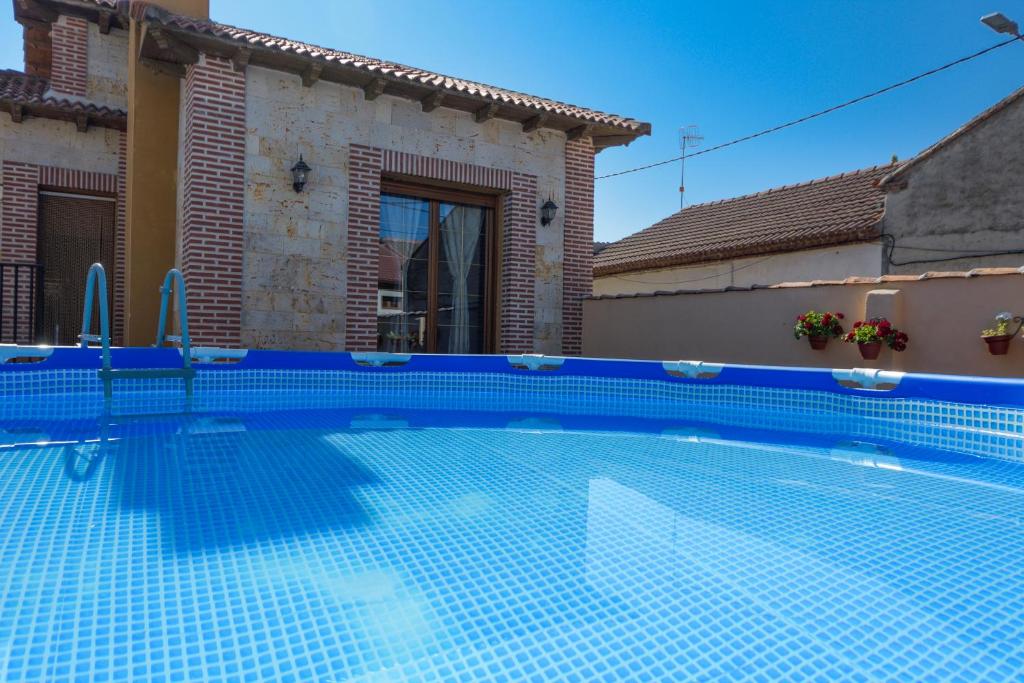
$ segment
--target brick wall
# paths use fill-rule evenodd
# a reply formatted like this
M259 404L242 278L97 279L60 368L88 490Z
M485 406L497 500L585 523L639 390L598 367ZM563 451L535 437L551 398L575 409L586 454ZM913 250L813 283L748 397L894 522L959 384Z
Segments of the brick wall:
M563 280L563 301L562 318L563 322L562 353L566 355L579 355L582 351L583 299L591 294L593 267L594 150L588 138L566 142L566 155Z
M375 350L377 323L378 247L380 180L383 172L470 185L506 192L503 211L499 349L504 353L531 352L534 347L534 281L536 262L537 180L532 175L408 153L352 144L349 153L349 203L346 350Z
M87 93L88 51L88 22L83 19L61 15L51 28L52 57L51 78L51 87L57 93L79 97L85 97Z
M380 149L352 144L349 153L349 210L347 259L348 266L346 316L346 350L353 351L376 350L378 263L378 232L380 209L380 184L384 153Z
M515 172L513 179L512 191L506 195L503 209L500 317L500 337L499 352L504 353L531 353L534 349L535 282L536 258L536 225L538 220L537 185L535 176Z
M204 55L199 62L187 68L183 106L185 110L184 155L182 175L184 203L182 210L182 267L188 286L188 307L190 332L194 343L224 346L240 345L244 188L245 125L245 74L234 70L230 61Z

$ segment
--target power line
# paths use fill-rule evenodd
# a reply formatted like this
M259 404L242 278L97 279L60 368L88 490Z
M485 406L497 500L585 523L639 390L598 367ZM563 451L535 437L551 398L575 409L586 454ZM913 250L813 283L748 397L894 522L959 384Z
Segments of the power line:
M1022 39L1019 35L1007 40L902 81L806 116L702 150L678 156L674 158L596 177L597 180L619 176L673 163L682 159L689 158L709 153L782 130L828 114L891 91L972 60Z

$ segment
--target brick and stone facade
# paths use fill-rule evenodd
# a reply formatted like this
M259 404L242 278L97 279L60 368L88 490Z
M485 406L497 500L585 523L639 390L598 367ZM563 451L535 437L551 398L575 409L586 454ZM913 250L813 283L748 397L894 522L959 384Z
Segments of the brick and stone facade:
M539 225L539 206L550 197L560 206L566 203L566 135L544 129L525 134L516 123L494 119L478 124L470 114L440 108L426 113L419 103L387 96L368 101L361 90L323 81L306 88L298 76L251 66L246 69L247 130L242 345L300 348L365 350L376 346L377 256L380 182L386 175L433 184L439 183L503 194L502 208L498 351L562 353L562 336L564 225L568 215L564 207L550 226ZM288 170L301 153L313 169L306 191L297 195L290 187ZM589 213L582 222L591 230Z
M178 199L175 259L188 281L190 327L195 344L325 350L371 350L377 347L378 236L382 180L392 179L497 195L494 311L496 352L580 353L581 299L590 291L594 148L588 137L544 127L544 115L533 125L496 115L494 105L481 112L450 108L439 97L429 103L319 79L319 69L300 75L253 65L241 51L231 60L198 50L180 67L176 181ZM117 198L115 264L112 278L115 339L124 337L130 258L124 199L130 190L128 137L123 131L91 126L80 117L61 121L30 118L20 122L0 114L0 163L4 185L0 258L34 261L39 189L46 186ZM36 75L49 78L49 94L66 102L128 110L128 32L108 15L66 16L26 24L26 49ZM303 193L292 190L290 170L301 154L313 170ZM541 227L538 208L549 198L560 207L553 222ZM167 51L157 58L169 74ZM139 68L156 68L152 59Z

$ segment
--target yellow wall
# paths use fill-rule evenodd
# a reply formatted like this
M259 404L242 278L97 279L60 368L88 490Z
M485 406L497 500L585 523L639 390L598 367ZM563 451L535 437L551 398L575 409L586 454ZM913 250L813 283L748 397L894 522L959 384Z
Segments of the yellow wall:
M126 212L127 222L126 307L126 345L150 345L154 340L159 309L159 290L164 273L175 264L179 90L179 79L159 73L139 63L136 58L142 27L132 19L129 38L128 111ZM153 3L173 12L203 18L208 17L208 0L158 0Z

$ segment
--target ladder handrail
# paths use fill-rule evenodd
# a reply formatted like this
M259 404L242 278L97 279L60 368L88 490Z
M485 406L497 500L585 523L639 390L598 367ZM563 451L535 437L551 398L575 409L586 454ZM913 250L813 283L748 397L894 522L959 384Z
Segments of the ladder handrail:
M155 346L159 348L170 338L166 335L166 319L170 295L173 284L178 296L178 304L179 322L181 334L180 339L182 346L183 363L185 368L191 368L191 353L187 317L186 290L183 275L178 269L172 268L167 273L160 289L161 295L161 305Z
M84 349L89 347L89 341L99 341L102 348L101 352L103 367L108 370L111 366L110 355L110 344L109 313L107 299L107 285L104 267L99 263L95 263L90 266L87 277L81 334L79 335L80 347ZM97 283L99 288L99 303L100 333L98 337L88 332L91 323L94 294Z

